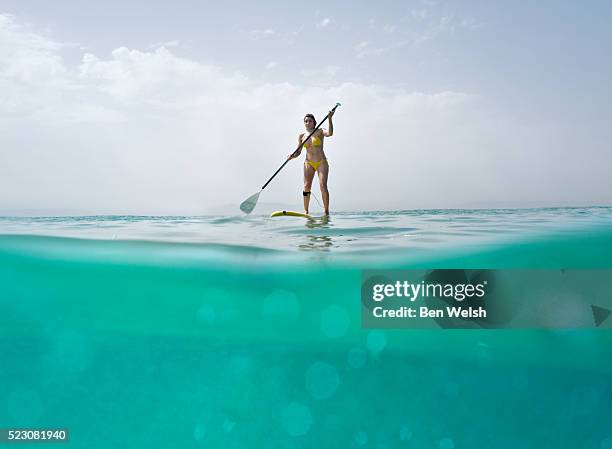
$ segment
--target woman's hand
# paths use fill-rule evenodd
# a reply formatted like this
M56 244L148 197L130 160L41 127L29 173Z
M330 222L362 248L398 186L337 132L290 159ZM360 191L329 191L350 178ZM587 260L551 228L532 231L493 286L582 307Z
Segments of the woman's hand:
M287 158L288 160L299 157L301 153L301 146L300 149L293 152L294 153L289 154Z

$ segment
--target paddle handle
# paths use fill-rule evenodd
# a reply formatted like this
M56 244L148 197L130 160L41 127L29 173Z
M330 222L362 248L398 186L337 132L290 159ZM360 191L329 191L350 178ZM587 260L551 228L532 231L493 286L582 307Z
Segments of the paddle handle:
M303 140L292 154L292 155L298 152L304 144L322 125L328 118L331 112L335 112L336 108L341 104L337 103L333 108L308 136L307 138ZM267 186L285 166L289 161L291 159L287 159L276 171L270 178L263 186L261 190L265 189Z

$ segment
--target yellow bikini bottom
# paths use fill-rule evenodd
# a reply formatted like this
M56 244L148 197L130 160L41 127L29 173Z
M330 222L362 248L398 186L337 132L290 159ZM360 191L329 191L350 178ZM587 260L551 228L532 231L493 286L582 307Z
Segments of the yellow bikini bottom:
M325 159L323 159L319 161L313 161L305 160L305 164L307 164L311 166L316 172L318 168L323 162L327 162L327 160Z

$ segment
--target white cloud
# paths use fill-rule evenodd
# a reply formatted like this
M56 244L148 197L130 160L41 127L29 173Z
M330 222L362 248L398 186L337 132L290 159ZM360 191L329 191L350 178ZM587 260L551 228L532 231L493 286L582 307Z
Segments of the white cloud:
M294 148L304 113L313 112L319 119L337 100L343 104L335 116L336 133L325 143L330 165L330 188L335 209L450 207L498 198L508 200L561 195L568 190L567 179L572 179L572 194L588 196L605 190L605 151L585 161L579 148L565 147L554 132L545 133L536 127L520 126L493 109L483 99L469 93L455 92L420 93L398 88L333 81L324 87L288 83L255 83L239 73L180 57L164 47L149 51L119 47L108 56L86 53L77 66L68 65L61 56L62 44L18 26L13 17L0 16L0 192L12 192L0 197L0 209L69 208L101 213L203 213L219 204L238 203L259 188ZM265 191L265 201L301 202L301 164L293 161ZM548 160L563 149L563 161L551 168ZM324 69L333 77L340 69L330 65ZM547 183L542 183L542 166L547 167ZM371 43L363 42L359 48L366 52Z
M413 42L409 40L405 40L399 39L382 46L374 46L370 41L363 42L359 44L354 47L355 56L358 58L363 58L371 56L378 56L406 46Z
M161 42L155 43L148 46L149 49L153 49L161 47L179 47L181 44L179 40L170 40L172 41Z
M336 65L328 65L323 67L313 68L306 69L301 72L303 76L309 79L309 84L314 85L324 85L329 86L337 84L337 75L341 72L342 68Z
M380 36L374 41L362 42L354 47L355 57L360 58L383 55L407 47L417 47L434 40L447 33L454 33L457 28L462 28L472 30L482 26L473 19L465 19L458 21L453 14L437 16L427 9L416 9L411 12L410 18L417 19L417 23L404 23L401 27L383 23L373 18L369 20L369 27L374 30L381 31L387 36Z
M428 9L424 8L420 8L416 9L416 8L411 11L411 16L416 19L420 20L424 20L430 16L430 13Z
M459 26L460 26L467 29L474 30L479 29L485 26L485 22L478 21L472 18L465 18L460 21Z
M0 14L0 65L3 78L17 79L25 83L65 83L65 68L61 57L58 52L64 46L42 35L31 32L25 26L18 24L13 15Z
M182 107L195 101L194 92L199 93L245 85L246 77L236 74L221 76L221 69L214 66L205 65L175 56L166 48L162 47L152 52L144 52L121 47L113 50L111 60L102 60L91 54L85 54L79 69L79 79L89 83L99 90L111 94L113 98L124 103L154 104L163 107Z
M373 49L371 43L368 41L364 41L354 46L354 50L356 55L356 57L361 58L368 56L374 52L375 52L375 49Z
M274 29L268 28L266 29L262 29L252 30L250 33L252 39L257 40L262 38L275 36L277 33Z
M370 18L368 21L368 25L370 29L375 30L380 30L387 34L390 34L395 32L397 28L395 25L388 23L383 23L378 20L375 18Z
M331 19L327 17L326 17L316 24L317 29L318 28L324 28L333 23L334 23L333 19Z
M265 67L267 71L275 68L279 65L278 64L276 61L271 61L267 63Z
M413 45L417 46L434 39L446 32L453 32L455 28L455 20L453 15L444 15L436 20L431 22L426 29L422 31L417 33L413 41Z

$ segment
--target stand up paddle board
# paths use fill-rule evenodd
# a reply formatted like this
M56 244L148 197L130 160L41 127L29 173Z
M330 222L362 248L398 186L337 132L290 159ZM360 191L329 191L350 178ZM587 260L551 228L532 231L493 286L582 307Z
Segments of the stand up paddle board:
M276 211L271 214L271 217L282 217L286 216L297 217L308 218L312 218L310 215L298 212L292 211Z

